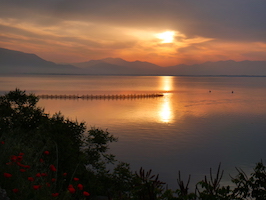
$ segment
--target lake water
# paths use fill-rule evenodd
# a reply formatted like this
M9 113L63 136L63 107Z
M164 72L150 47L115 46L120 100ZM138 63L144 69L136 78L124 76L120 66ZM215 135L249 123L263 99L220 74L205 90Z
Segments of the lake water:
M182 178L186 180L191 173L191 187L193 188L195 183L203 179L208 174L211 167L215 172L220 162L224 173L223 184L229 184L230 179L229 174L233 176L237 173L234 167L240 167L249 174L255 163L265 159L266 145L266 77L187 77L165 76L83 76L69 75L33 76L24 76L0 76L0 93L2 94L16 88L37 94L126 94L163 93L164 97L109 100L55 100L41 99L37 105L45 108L46 112L51 114L61 111L63 115L73 120L85 121L89 128L93 126L108 130L112 134L119 138L118 142L111 145L111 152L116 155L118 160L130 163L133 171L137 170L141 167L147 170L152 169L154 174L160 173L160 180L168 183L169 187L173 189L177 188L176 178L180 169Z

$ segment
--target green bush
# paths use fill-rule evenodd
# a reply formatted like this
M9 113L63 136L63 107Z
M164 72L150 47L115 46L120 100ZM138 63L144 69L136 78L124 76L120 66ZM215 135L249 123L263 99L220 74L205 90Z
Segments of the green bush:
M0 140L6 144L1 147L0 163L3 167L7 163L11 155L18 155L21 151L26 155L27 163L34 166L43 151L48 150L54 156L51 162L56 166L58 175L66 172L69 174L74 174L79 177L82 184L87 186L90 190L94 189L92 193L106 193L106 188L100 189L103 183L96 179L100 176L109 176L106 168L107 164L115 161L114 156L107 153L109 144L111 142L117 141L117 139L109 133L100 129L92 128L86 132L86 128L85 123L74 122L64 118L60 113L50 116L44 112L44 109L37 107L38 98L32 94L26 94L26 92L18 89L0 97ZM72 177L64 177L58 176L59 181L69 182ZM3 184L4 179L0 179L0 186L5 189ZM4 173L2 168L0 168L2 174Z

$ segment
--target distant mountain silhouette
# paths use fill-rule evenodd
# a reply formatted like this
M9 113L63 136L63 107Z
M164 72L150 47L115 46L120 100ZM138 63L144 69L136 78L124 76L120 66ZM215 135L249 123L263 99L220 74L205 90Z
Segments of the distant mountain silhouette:
M266 76L266 61L245 61L237 62L232 60L213 62L207 62L200 64L191 65L187 65L183 64L174 66L166 67L161 67L152 63L136 61L134 62L129 62L119 58L108 58L100 60L92 60L87 62L72 64L76 66L83 68L87 73L91 74L115 74L148 75L235 75L239 76L243 75Z
M74 66L70 65L63 65L54 63L43 59L34 54L25 53L23 52L5 49L4 48L0 48L0 73L75 73L79 72L80 69Z
M85 70L83 71L90 74L110 74L129 75L149 75L160 74L160 73L163 68L157 65L151 63L138 61L130 62L124 60L120 58L104 58L106 59L98 60L93 60L86 62L72 64Z
M188 75L236 75L240 76L243 75L265 76L266 74L266 61L243 61L237 62L232 60L228 60L226 61L210 62L206 62L201 64L189 65L179 65L168 67L167 72L171 74Z
M189 65L184 65L184 64L166 67L161 67L152 63L139 61L129 62L119 58L107 58L99 60L91 60L87 62L68 64L58 64L44 60L36 55L0 48L0 74L7 73L38 73L73 74L81 74L104 75L226 75L247 76L251 75L256 76L266 76L266 61L245 61L237 62L232 60L213 62L206 62L201 64Z

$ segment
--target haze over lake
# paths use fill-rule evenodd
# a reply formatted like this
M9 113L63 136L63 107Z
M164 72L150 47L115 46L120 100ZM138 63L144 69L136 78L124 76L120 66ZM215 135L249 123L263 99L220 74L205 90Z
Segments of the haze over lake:
M160 180L168 183L170 188L177 188L176 179L180 170L184 180L191 174L191 186L208 175L210 166L216 171L220 161L225 172L223 182L227 184L230 179L229 174L236 174L235 167L240 167L248 173L261 159L265 161L266 122L266 77L224 77L170 76L95 76L61 75L18 75L16 76L0 76L0 93L3 94L16 88L37 94L75 94L79 95L92 94L140 94L163 93L163 97L150 98L90 100L75 100L41 99L37 105L45 108L45 112L52 114L60 111L65 116L80 122L85 121L88 127L93 126L106 129L120 140L116 143L111 145L110 151L116 155L118 160L130 163L133 171L142 167L147 170L152 169L154 174L160 173Z

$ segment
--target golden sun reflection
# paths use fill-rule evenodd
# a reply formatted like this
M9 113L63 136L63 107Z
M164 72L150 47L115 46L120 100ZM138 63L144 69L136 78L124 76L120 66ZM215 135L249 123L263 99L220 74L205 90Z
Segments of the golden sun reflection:
M173 77L171 76L162 76L160 81L161 83L161 87L164 93L165 92L170 92L168 91L172 90L173 84Z
M163 99L164 98L161 104L159 112L159 117L160 121L166 123L170 123L173 119L173 113L172 104L169 92L173 89L173 77L171 76L162 76L160 82L162 90L163 90L164 95Z
M165 123L170 123L173 119L172 109L171 106L170 101L168 97L166 97L163 102L160 109L160 121L164 122Z

